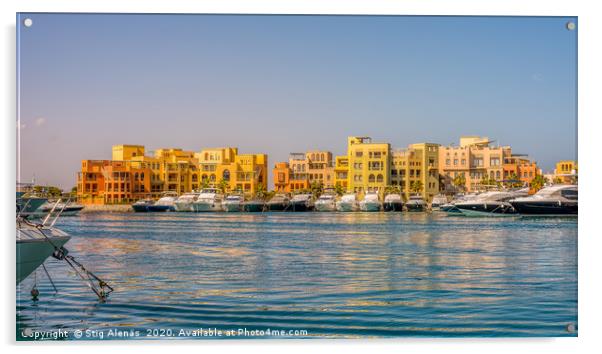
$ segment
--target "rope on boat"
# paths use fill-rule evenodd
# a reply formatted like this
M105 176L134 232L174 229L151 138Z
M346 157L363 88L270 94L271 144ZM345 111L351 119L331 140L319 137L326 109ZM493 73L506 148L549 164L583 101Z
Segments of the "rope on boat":
M46 240L49 243L53 246L54 250L52 256L58 260L64 260L86 284L98 297L100 301L105 301L109 294L114 291L114 288L112 287L103 280L87 269L72 256L68 254L68 250L63 247L59 247L55 244L50 239L43 231L44 224L36 224L32 223L26 219L21 219L27 224L34 227ZM52 284L54 288L54 284L51 279Z

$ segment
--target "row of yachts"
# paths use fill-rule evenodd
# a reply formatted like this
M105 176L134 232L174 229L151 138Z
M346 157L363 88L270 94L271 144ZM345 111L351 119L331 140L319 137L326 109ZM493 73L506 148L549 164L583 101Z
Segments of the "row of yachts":
M428 204L421 196L412 196L405 204L400 194L389 194L381 201L378 194L369 192L360 201L355 193L344 194L340 197L333 193L326 193L317 198L309 193L302 193L291 196L282 193L276 194L267 201L258 198L247 200L241 195L237 194L225 195L215 188L207 188L198 193L192 192L178 196L172 193L167 193L155 202L149 199L140 200L132 205L133 210L137 212L153 212L168 211L191 212L253 212L276 211L293 211L297 212L314 211L335 211L346 212L363 211L367 212L386 211L424 211L428 209Z
M532 215L577 215L577 185L554 185L546 187L531 196L528 189L490 191L476 194L461 195L450 201L446 196L438 195L429 204L419 195L414 195L405 201L400 194L387 194L382 201L377 193L367 192L360 201L355 193L349 193L339 196L334 193L325 193L317 198L307 192L290 196L286 194L276 194L267 201L258 198L247 200L240 194L225 195L215 188L208 188L198 192L186 193L180 196L174 193L167 193L156 201L148 199L141 200L131 205L135 212L157 212L168 211L191 212L244 212L289 211L300 212L309 211L330 212L337 211L341 212L416 211L442 211L452 215L477 216L497 216L523 214Z

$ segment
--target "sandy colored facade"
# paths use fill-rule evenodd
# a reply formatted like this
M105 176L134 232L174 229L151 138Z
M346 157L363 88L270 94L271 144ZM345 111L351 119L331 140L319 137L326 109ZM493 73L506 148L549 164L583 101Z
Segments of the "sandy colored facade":
M348 190L357 193L362 196L367 192L378 192L382 196L386 187L390 184L390 176L391 148L389 143L374 143L370 137L348 137L347 154L349 167L347 180Z
M232 147L227 147L223 148L218 148L204 149L199 152L194 154L199 163L200 177L202 186L219 186L223 184L226 192L239 191L249 196L255 194L259 188L267 189L267 166L268 158L266 154L238 154L238 148Z
M529 185L534 178L542 173L537 164L537 163L523 156L512 155L504 158L503 173L504 181L509 181L514 176L518 177L518 180L524 184Z
M578 171L578 165L577 161L571 160L561 160L556 163L554 173L554 179L562 183L576 183L577 179Z
M280 162L275 164L273 171L274 185L275 191L285 193L293 193L309 190L314 183L320 184L325 188L330 188L334 186L335 179L335 175L332 152L327 151L314 150L303 153L291 153L288 162Z
M430 201L439 193L439 174L438 170L439 160L439 145L430 143L420 143L416 144L411 144L407 149L399 150L393 150L390 170L391 180L391 185L399 188L406 200L413 194L419 193L425 200ZM416 186L422 187L415 190Z
M151 156L147 156L143 145L114 145L112 149L112 160L83 160L81 170L77 176L78 200L84 204L114 204L129 203L144 198L159 198L161 194L168 191L180 194L200 189L207 185L217 185L222 179L226 181L225 190L230 191L238 189L250 194L255 193L260 185L267 186L267 154L238 154L237 148L208 149L197 153L176 148L158 149Z

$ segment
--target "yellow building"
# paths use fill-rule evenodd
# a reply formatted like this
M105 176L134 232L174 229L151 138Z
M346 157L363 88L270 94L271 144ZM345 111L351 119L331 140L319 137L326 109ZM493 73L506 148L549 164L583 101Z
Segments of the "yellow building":
M207 186L213 185L218 187L223 184L227 192L234 191L241 191L248 195L252 195L256 193L260 187L266 190L267 186L267 167L268 159L266 154L238 154L238 148L232 147L227 147L223 148L217 148L205 149L195 155L199 163L200 177L202 185Z
M439 145L428 143L411 144L407 149L393 151L390 168L391 186L398 186L406 199L412 194L419 193L426 201L431 201L433 197L439 193L439 175L438 171L439 159Z
M165 191L172 191L179 194L199 189L200 185L199 178L198 161L194 156L194 152L175 148L167 148L157 149L152 156L145 156L145 151L144 146L136 145L115 145L112 149L112 161L136 161L145 162L147 166L151 169L151 193L156 196Z
M391 150L389 143L373 143L370 137L348 137L347 154L349 168L347 177L348 190L358 193L361 195L369 191L377 192L383 195L385 189L390 183L389 171Z
M348 156L338 156L335 158L334 177L334 183L335 187L340 186L343 191L348 191L348 186L349 164L349 160Z
M571 160L562 160L556 163L556 167L554 171L554 180L563 183L576 183L577 181L578 169L578 165L577 161Z

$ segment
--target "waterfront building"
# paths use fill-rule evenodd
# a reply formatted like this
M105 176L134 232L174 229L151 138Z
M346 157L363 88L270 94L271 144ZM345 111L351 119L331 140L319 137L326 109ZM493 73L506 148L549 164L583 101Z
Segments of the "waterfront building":
M240 190L253 195L261 184L266 188L267 182L267 154L238 154L237 148L209 149L197 153L176 148L158 149L151 155L147 155L143 145L114 145L112 149L112 160L83 160L81 170L77 176L78 202L85 204L114 204L129 203L144 198L157 198L164 192L170 191L180 194L200 189L205 186L223 184L225 191Z
M335 160L334 175L334 183L335 187L339 186L340 190L344 192L348 192L349 164L349 159L347 155L343 156L336 156Z
M523 184L529 185L533 179L537 176L542 174L542 171L538 167L536 162L529 159L525 155L520 155L510 154L510 156L504 157L504 161L503 170L504 181L509 181L514 176L518 177L518 180Z
M390 167L391 185L399 187L406 200L413 194L420 194L425 200L430 201L439 193L439 144L427 143L410 144L407 149L393 150Z
M554 173L554 180L561 183L566 183L571 184L577 182L578 169L578 165L577 161L571 160L561 160L556 163Z
M385 189L390 183L390 178L391 148L389 143L374 143L370 137L357 137L353 136L348 138L347 150L348 166L348 173L347 180L348 190L362 195L368 192L378 192L382 198Z
M288 162L282 162L276 163L273 170L274 186L275 192L292 193L309 190L313 184L319 184L326 188L334 187L335 177L335 172L332 153L328 151L314 150L303 153L291 153Z
M239 191L248 196L254 195L260 188L267 189L267 161L268 159L266 154L239 154L237 147L227 147L223 148L216 148L204 149L199 152L194 154L199 163L200 177L202 186L215 186L219 188L223 188L225 192Z
M78 202L84 204L113 204L126 203L140 199L151 197L151 180L152 171L145 163L141 162L118 161L104 160L83 160L81 166L81 170L77 175L77 192Z

